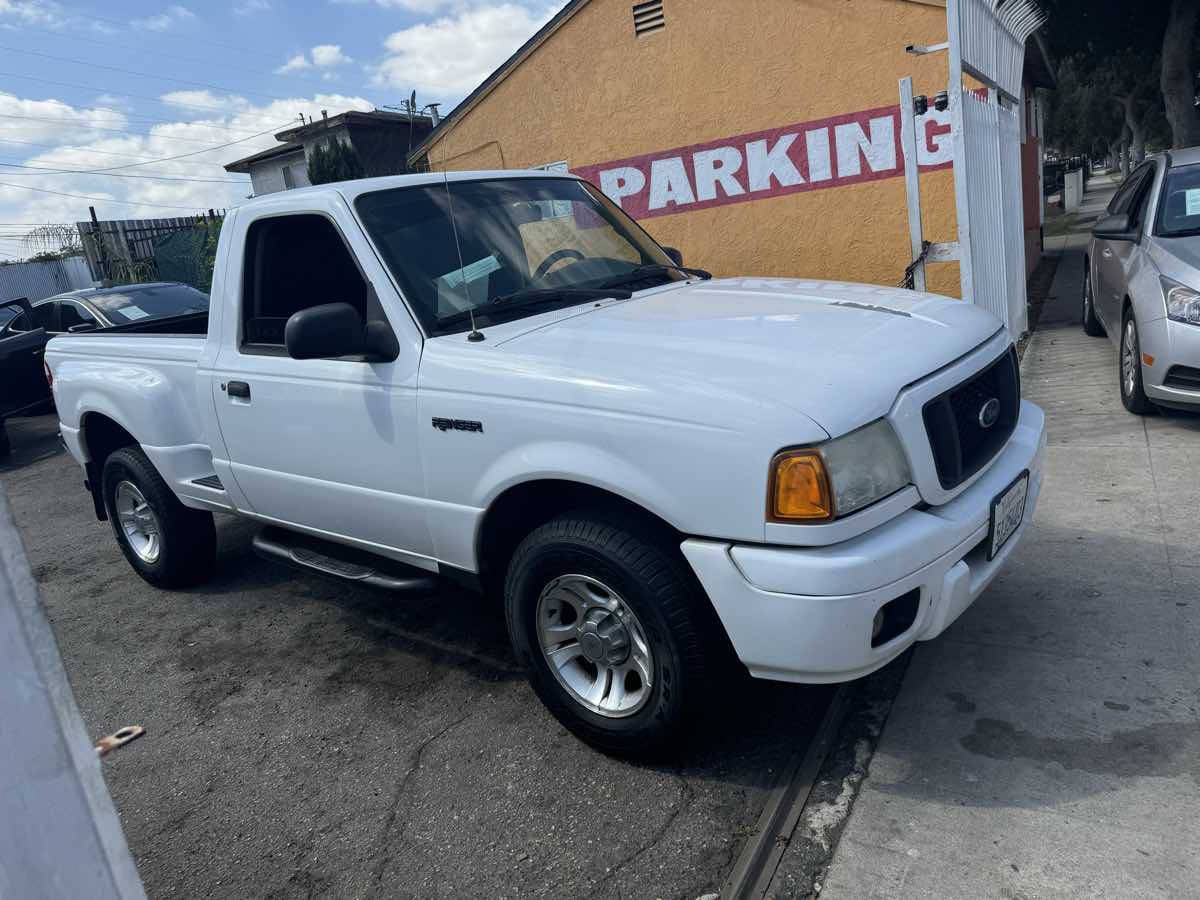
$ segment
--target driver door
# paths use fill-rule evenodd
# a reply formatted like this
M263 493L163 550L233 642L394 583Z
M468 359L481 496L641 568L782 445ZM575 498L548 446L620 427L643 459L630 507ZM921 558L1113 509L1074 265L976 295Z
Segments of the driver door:
M47 336L42 328L32 328L28 301L21 300L0 304L3 309L17 308L18 312L0 331L0 418L19 412L48 399L50 392L43 372L43 357Z
M1124 295L1124 269L1122 261L1132 246L1131 242L1096 238L1095 243L1095 277L1093 287L1093 296L1096 312L1111 337L1119 335L1122 299ZM1146 164L1134 171L1115 194L1106 211L1108 215L1131 213L1136 203L1152 180L1153 170L1152 164Z

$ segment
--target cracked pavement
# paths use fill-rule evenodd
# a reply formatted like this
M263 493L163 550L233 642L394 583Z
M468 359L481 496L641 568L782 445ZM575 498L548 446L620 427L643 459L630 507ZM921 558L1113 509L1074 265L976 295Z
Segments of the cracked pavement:
M144 724L148 736L105 759L106 778L149 896L309 896L694 897L717 890L755 822L776 769L815 732L832 690L749 681L733 686L673 765L634 764L603 756L572 737L540 705L510 654L500 605L448 586L427 597L399 598L291 571L256 558L250 551L252 525L218 517L219 558L212 582L184 592L159 592L137 578L118 551L107 524L95 521L78 467L58 449L54 416L9 421L14 455L0 470L85 722L94 737L128 724Z

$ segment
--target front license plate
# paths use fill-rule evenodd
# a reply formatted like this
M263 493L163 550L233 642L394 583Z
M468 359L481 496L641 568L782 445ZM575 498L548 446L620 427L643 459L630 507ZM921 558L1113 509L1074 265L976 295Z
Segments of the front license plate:
M1019 527L1023 519L1028 490L1029 473L1026 471L1021 473L1014 482L994 498L991 504L988 560L993 559Z

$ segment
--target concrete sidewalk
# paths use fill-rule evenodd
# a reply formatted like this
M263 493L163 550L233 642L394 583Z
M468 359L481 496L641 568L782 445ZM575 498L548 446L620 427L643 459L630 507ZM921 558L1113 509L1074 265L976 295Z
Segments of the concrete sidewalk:
M1113 184L1095 178L1075 228L1050 246L1063 254L1050 297L1022 364L1024 394L1047 411L1049 438L1045 483L1036 517L1011 565L980 600L939 639L918 647L832 863L821 897L1179 897L1200 895L1200 859L1195 848L1200 808L1200 483L1200 417L1174 414L1138 418L1124 411L1118 396L1116 351L1106 339L1087 338L1079 325L1085 232L1111 195Z

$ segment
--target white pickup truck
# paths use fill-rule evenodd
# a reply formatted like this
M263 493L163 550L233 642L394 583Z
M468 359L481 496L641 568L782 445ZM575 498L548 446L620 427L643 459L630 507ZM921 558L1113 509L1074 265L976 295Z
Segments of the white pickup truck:
M830 683L860 677L945 629L995 577L1032 516L1041 483L1044 414L1022 398L1012 337L989 313L961 301L871 285L764 278L712 278L659 245L596 188L569 175L487 172L403 176L348 182L263 196L230 211L220 236L209 315L130 334L119 330L55 337L45 355L66 446L85 469L85 484L132 567L150 583L169 588L201 580L215 567L214 511L259 520L258 551L296 565L398 591L429 589L438 575L468 581L503 599L512 642L539 696L560 720L583 738L611 751L645 751L671 742L734 657L758 678Z

